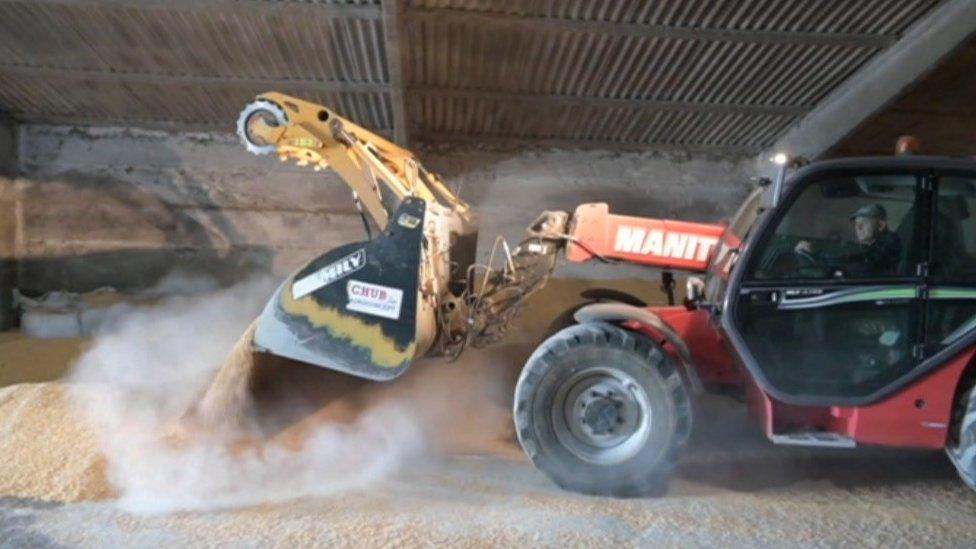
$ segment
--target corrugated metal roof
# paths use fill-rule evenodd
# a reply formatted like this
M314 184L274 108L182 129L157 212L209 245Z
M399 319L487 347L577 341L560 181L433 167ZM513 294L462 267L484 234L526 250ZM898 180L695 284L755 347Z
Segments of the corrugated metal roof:
M238 86L224 84L213 86L169 82L165 83L96 81L70 78L48 77L40 79L13 75L0 79L0 105L27 119L67 123L166 126L180 128L232 130L242 106L266 88L246 85ZM388 129L392 127L388 94L382 92L364 93L338 93L305 89L290 90L286 84L275 88L328 105L371 128Z
M411 0L408 21L410 51L406 65L408 89L412 91L413 134L455 134L591 141L623 146L659 144L752 151L768 146L785 129L935 5L938 1L870 0L856 3L828 0L706 0L658 2L547 1Z
M773 30L791 32L890 34L898 34L939 1L883 0L793 0L651 0L629 1L583 0L407 0L412 8L445 9L559 19L659 25L683 28L705 28L751 30Z
M632 148L663 146L695 147L723 152L751 152L769 145L789 126L873 56L895 41L909 26L939 4L940 0L693 0L609 2L602 0L407 0L394 20L379 0L318 1L284 0L197 1L47 0L28 2L0 0L0 107L23 119L87 123L122 123L230 128L242 104L261 91L276 89L323 102L372 129L392 134L401 96L411 138L511 141ZM400 21L400 43L387 40L385 22ZM393 69L399 59L403 77Z
M357 2L353 5L251 1L231 5L219 2L154 6L131 2L0 2L0 105L22 117L97 122L169 123L231 128L242 105L258 93L272 89L289 91L330 105L376 129L392 128L387 89L389 81L378 2Z

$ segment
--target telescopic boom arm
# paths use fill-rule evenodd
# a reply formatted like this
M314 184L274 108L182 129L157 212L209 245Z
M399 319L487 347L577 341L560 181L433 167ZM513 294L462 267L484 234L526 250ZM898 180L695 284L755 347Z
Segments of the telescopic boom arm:
M434 174L426 170L410 152L336 114L325 107L278 93L271 92L261 95L243 110L238 121L238 133L250 152L257 154L277 154L282 161L293 160L300 166L312 166L316 171L326 168L334 170L351 189L364 210L380 228L386 227L390 215L407 196L441 204L470 221L470 207L459 198Z

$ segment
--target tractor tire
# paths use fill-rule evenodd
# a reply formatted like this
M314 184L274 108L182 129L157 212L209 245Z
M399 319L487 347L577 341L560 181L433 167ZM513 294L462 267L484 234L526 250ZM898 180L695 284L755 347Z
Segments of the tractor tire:
M689 438L692 425L692 404L676 364L661 348L647 338L607 323L593 322L568 327L549 338L528 359L516 387L513 413L519 442L535 466L562 488L586 494L620 497L639 497L663 493L668 478Z
M971 387L959 396L955 415L958 419L958 434L954 441L947 447L947 452L963 481L972 489L976 491L976 387Z

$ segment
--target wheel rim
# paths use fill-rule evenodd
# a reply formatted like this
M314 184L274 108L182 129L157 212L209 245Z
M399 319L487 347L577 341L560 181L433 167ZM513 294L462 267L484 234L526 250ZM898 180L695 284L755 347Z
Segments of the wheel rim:
M633 377L617 369L597 367L578 372L558 386L552 408L552 421L556 437L567 450L580 459L598 465L612 465L631 459L645 444L651 432L652 415L647 393Z

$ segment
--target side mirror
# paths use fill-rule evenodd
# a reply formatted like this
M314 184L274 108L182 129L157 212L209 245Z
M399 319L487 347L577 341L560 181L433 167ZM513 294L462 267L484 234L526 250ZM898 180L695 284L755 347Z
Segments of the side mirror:
M703 279L699 277L693 276L686 279L686 305L692 306L700 302L704 299L705 283Z

